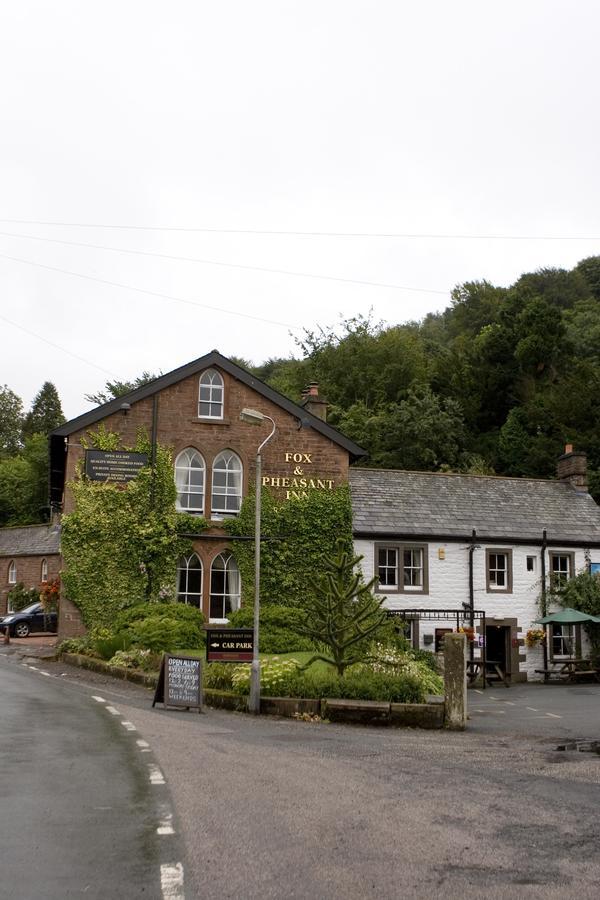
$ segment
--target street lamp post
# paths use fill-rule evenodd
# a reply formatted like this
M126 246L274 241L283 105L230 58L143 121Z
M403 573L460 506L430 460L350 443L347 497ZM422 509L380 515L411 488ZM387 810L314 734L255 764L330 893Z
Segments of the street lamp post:
M262 464L261 451L275 433L276 427L274 420L269 416L253 409L243 408L240 414L240 420L259 426L265 419L272 423L271 432L259 446L256 455L255 513L255 583L254 606L254 630L253 657L251 667L249 706L249 711L256 714L260 713L260 669L259 646L260 583L261 541L261 477Z

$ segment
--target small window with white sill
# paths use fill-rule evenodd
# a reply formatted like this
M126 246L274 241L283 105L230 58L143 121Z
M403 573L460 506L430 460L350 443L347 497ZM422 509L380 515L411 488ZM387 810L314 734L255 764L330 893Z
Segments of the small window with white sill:
M427 593L428 588L427 579L427 547L423 545L381 545L376 547L376 557L375 561L379 591L391 593L397 592Z
M557 589L563 586L574 575L574 554L569 552L564 553L551 551L549 555L550 561L550 579L552 588Z
M512 592L512 553L508 550L487 549L486 552L486 584L487 592L503 592L508 593Z
M200 375L199 384L199 391L198 414L198 418L223 419L224 411L224 385L222 376L215 369L208 369Z
M8 584L15 585L17 582L17 567L14 560L9 563L8 569Z

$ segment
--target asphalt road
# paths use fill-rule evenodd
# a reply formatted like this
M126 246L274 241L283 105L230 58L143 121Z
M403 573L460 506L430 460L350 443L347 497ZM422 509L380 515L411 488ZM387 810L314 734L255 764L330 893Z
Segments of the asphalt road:
M373 898L598 898L600 891L600 820L600 755L554 749L565 737L600 737L600 686L528 686L469 694L472 709L469 731L461 733L374 729L261 718L212 710L205 713L151 709L152 694L139 688L56 664L41 665L52 677L31 674L65 696L85 698L86 708L94 704L106 720L108 704L119 711L103 740L114 740L117 720L129 720L149 747L164 778L175 809L173 827L186 845L180 856L185 871L185 897L190 898L300 898L326 900ZM0 675L11 665L5 660Z
M91 697L90 691L74 690L60 679L44 676L41 669L7 664L7 657L0 658L0 898L8 900L62 900L73 897L99 898L163 898L163 883L172 878L172 870L160 867L178 858L177 838L158 834L158 828L171 810L167 787L150 783L150 756L142 755L132 732Z

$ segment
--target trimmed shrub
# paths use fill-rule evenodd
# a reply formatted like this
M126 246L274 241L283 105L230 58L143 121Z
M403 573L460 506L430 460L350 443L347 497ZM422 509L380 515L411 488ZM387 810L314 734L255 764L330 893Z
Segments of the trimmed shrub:
M86 636L81 638L76 638L66 639L61 642L58 648L58 653L60 654L64 653L83 654L87 653L90 647L89 640Z
M25 589L23 582L18 582L8 593L8 605L14 612L18 612L33 603L40 601L40 588L35 588Z
M262 604L260 610L259 651L263 653L285 653L299 651L315 651L315 643L308 638L297 633L298 625L302 621L304 614L302 610L296 607L291 607L275 604ZM253 606L247 605L229 615L229 622L232 627L241 628L253 628Z
M213 662L205 665L203 669L203 681L204 685L207 689L224 690L233 690L233 669L238 668L230 664Z
M158 671L160 664L160 656L154 653L150 650L145 650L138 648L133 648L129 650L118 650L110 660L110 664L126 668L139 669L145 671Z
M118 650L128 650L132 643L130 635L124 632L110 636L96 638L93 642L93 648L102 659L106 661L110 660Z
M128 632L131 639L130 643L141 648L148 649L155 653L172 652L183 649L200 648L202 643L202 635L199 628L195 624L179 621L166 615L158 617L151 617L133 622Z
M178 621L194 624L199 628L204 624L204 616L198 609L192 606L177 602L144 602L123 610L117 617L115 621L115 630L121 630L129 628L133 623L150 618L158 618L165 616Z
M349 668L343 676L339 676L332 668L331 672L300 672L293 660L279 660L275 659L261 663L261 693L267 696L284 696L319 699L332 698L418 703L424 702L427 694L431 693L430 686L420 670L393 673L377 672L362 663ZM233 666L232 688L236 693L245 694L249 693L250 665Z

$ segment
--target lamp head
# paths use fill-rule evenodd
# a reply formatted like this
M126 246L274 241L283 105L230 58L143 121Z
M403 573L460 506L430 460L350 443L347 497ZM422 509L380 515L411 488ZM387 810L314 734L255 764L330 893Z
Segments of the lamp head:
M258 425L262 423L267 417L265 416L259 411L249 408L243 408L241 411L239 416L240 420L250 424Z

